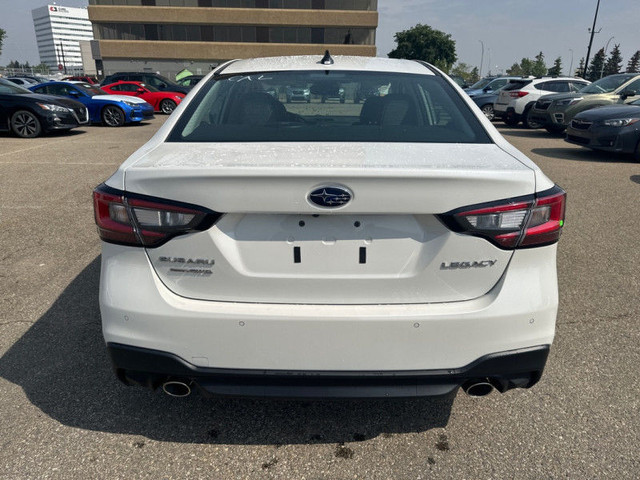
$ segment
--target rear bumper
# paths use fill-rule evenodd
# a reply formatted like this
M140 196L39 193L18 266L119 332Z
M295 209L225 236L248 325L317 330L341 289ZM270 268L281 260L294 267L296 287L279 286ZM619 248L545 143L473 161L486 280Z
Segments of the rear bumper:
M389 371L385 372L367 371L352 372L222 369L198 367L171 353L117 344L108 344L107 349L117 376L126 385L141 385L155 390L168 380L180 380L196 388L205 395L295 398L383 398L437 396L449 394L461 386L481 381L489 381L500 393L515 388L530 388L540 379L549 353L549 345L543 345L525 349L489 354L461 368L417 371Z
M496 118L509 121L510 120L515 122L521 120L521 115L516 113L514 107L507 107L506 110L496 110L494 105L494 114Z
M103 243L100 299L103 333L107 344L117 344L170 353L199 368L272 371L335 372L384 372L450 370L463 369L487 355L552 344L558 303L556 269L556 245L520 250L515 252L505 273L491 291L473 300L446 303L416 304L317 305L248 303L196 300L176 295L161 282L142 249ZM145 372L146 368L128 364L125 368Z
M508 106L506 104L502 104L494 103L494 114L499 118L503 118L506 114Z

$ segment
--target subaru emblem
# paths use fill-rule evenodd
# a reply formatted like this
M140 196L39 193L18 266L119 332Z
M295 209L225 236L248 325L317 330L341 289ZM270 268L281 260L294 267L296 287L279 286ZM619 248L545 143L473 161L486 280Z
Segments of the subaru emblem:
M346 204L350 202L353 196L351 192L344 187L338 186L322 186L315 189L308 194L308 201L315 206L323 208L337 208L345 206Z

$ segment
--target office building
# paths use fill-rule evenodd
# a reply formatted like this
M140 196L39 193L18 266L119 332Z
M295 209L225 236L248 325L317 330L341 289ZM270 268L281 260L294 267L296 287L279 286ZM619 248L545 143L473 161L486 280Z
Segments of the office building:
M69 71L82 70L82 59L79 41L93 40L93 32L87 9L67 7L56 5L48 5L43 7L32 10L32 15L40 58L40 62L48 65L52 69L57 70L60 64Z
M96 59L105 75L118 71L157 71L170 77L185 68L194 73L206 73L214 66L229 59L265 56L314 54L322 55L327 48L333 54L376 56L375 37L378 21L377 0L90 0L88 10L99 47Z

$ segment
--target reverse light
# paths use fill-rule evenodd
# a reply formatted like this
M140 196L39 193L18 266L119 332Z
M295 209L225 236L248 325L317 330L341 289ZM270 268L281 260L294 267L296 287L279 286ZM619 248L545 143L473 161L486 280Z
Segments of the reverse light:
M617 128L628 126L640 121L640 118L622 118L620 119L613 119L605 120L603 121L603 125L613 127L619 127Z
M534 195L467 207L455 210L438 217L450 228L456 232L485 238L501 248L510 249L547 245L555 242L559 239L564 221L566 193L560 188L556 186L551 189Z
M115 189L102 184L95 189L93 194L95 219L97 225L100 238L106 242L133 246L156 247L161 245L175 236L208 229L220 218L222 214L197 206L146 196L132 194Z

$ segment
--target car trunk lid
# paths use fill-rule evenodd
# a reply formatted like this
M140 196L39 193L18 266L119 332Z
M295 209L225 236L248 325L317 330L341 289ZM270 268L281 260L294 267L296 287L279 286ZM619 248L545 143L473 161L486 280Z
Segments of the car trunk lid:
M436 215L464 206L530 194L535 190L534 171L494 145L430 144L183 144L162 144L125 169L125 190L193 204L225 214L210 230L176 237L160 247L147 249L148 256L162 282L176 294L196 299L243 302L343 304L452 302L473 299L490 291L504 273L512 254L480 238L454 233L441 223ZM340 185L353 193L352 201L337 210L319 209L308 200L312 189Z

